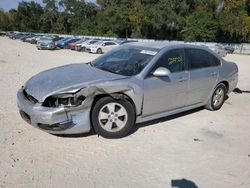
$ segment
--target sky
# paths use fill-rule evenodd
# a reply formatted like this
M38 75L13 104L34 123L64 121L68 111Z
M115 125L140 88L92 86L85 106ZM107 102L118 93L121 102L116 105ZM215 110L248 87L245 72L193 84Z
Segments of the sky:
M0 8L5 9L3 10L8 11L13 8L16 9L18 5L18 3L22 1L22 0L0 0ZM42 4L43 0L33 0L34 1L40 4ZM95 0L88 0L85 2L95 2ZM32 0L23 0L28 2L32 1Z

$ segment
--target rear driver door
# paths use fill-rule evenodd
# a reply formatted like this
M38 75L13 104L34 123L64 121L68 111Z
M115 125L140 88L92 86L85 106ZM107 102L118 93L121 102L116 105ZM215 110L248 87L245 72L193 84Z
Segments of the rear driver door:
M186 59L187 64L188 62L188 68L190 75L190 77L187 101L187 105L190 105L202 103L206 102L210 94L213 90L216 84L219 74L219 72L220 60L208 51L202 49L188 48L189 49L185 49Z

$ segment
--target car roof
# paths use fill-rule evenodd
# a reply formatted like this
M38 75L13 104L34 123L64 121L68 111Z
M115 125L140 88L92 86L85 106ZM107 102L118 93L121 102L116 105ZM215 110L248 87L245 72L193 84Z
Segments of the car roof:
M152 48L160 50L164 48L179 47L192 48L207 49L207 47L205 46L196 45L183 43L172 42L164 41L150 41L148 42L132 42L124 44L125 45L141 47Z

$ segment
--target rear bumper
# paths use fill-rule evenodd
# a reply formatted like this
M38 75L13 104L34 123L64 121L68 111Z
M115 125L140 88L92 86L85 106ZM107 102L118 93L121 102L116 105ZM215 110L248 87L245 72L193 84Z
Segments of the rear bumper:
M237 87L238 81L238 73L233 74L229 79L228 78L229 84L228 93L230 93Z
M75 50L75 46L73 45L69 45L68 48L72 50Z
M54 134L72 134L85 133L91 131L90 114L90 108L83 109L75 111L71 111L67 110L62 107L56 108L52 108L44 107L39 103L34 104L34 103L30 101L25 97L23 93L23 89L20 89L17 94L17 103L21 117L28 123L37 128L41 129L46 132Z

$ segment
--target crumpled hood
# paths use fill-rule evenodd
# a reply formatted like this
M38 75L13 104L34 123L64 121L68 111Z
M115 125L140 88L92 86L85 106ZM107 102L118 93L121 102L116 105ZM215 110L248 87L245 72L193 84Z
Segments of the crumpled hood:
M25 89L28 94L32 96L40 102L42 102L49 96L66 91L72 90L76 89L86 87L90 84L111 80L126 78L124 76L118 75L100 70L89 65L82 63L80 64L72 64L59 67L47 70L40 73L34 76L26 82Z

